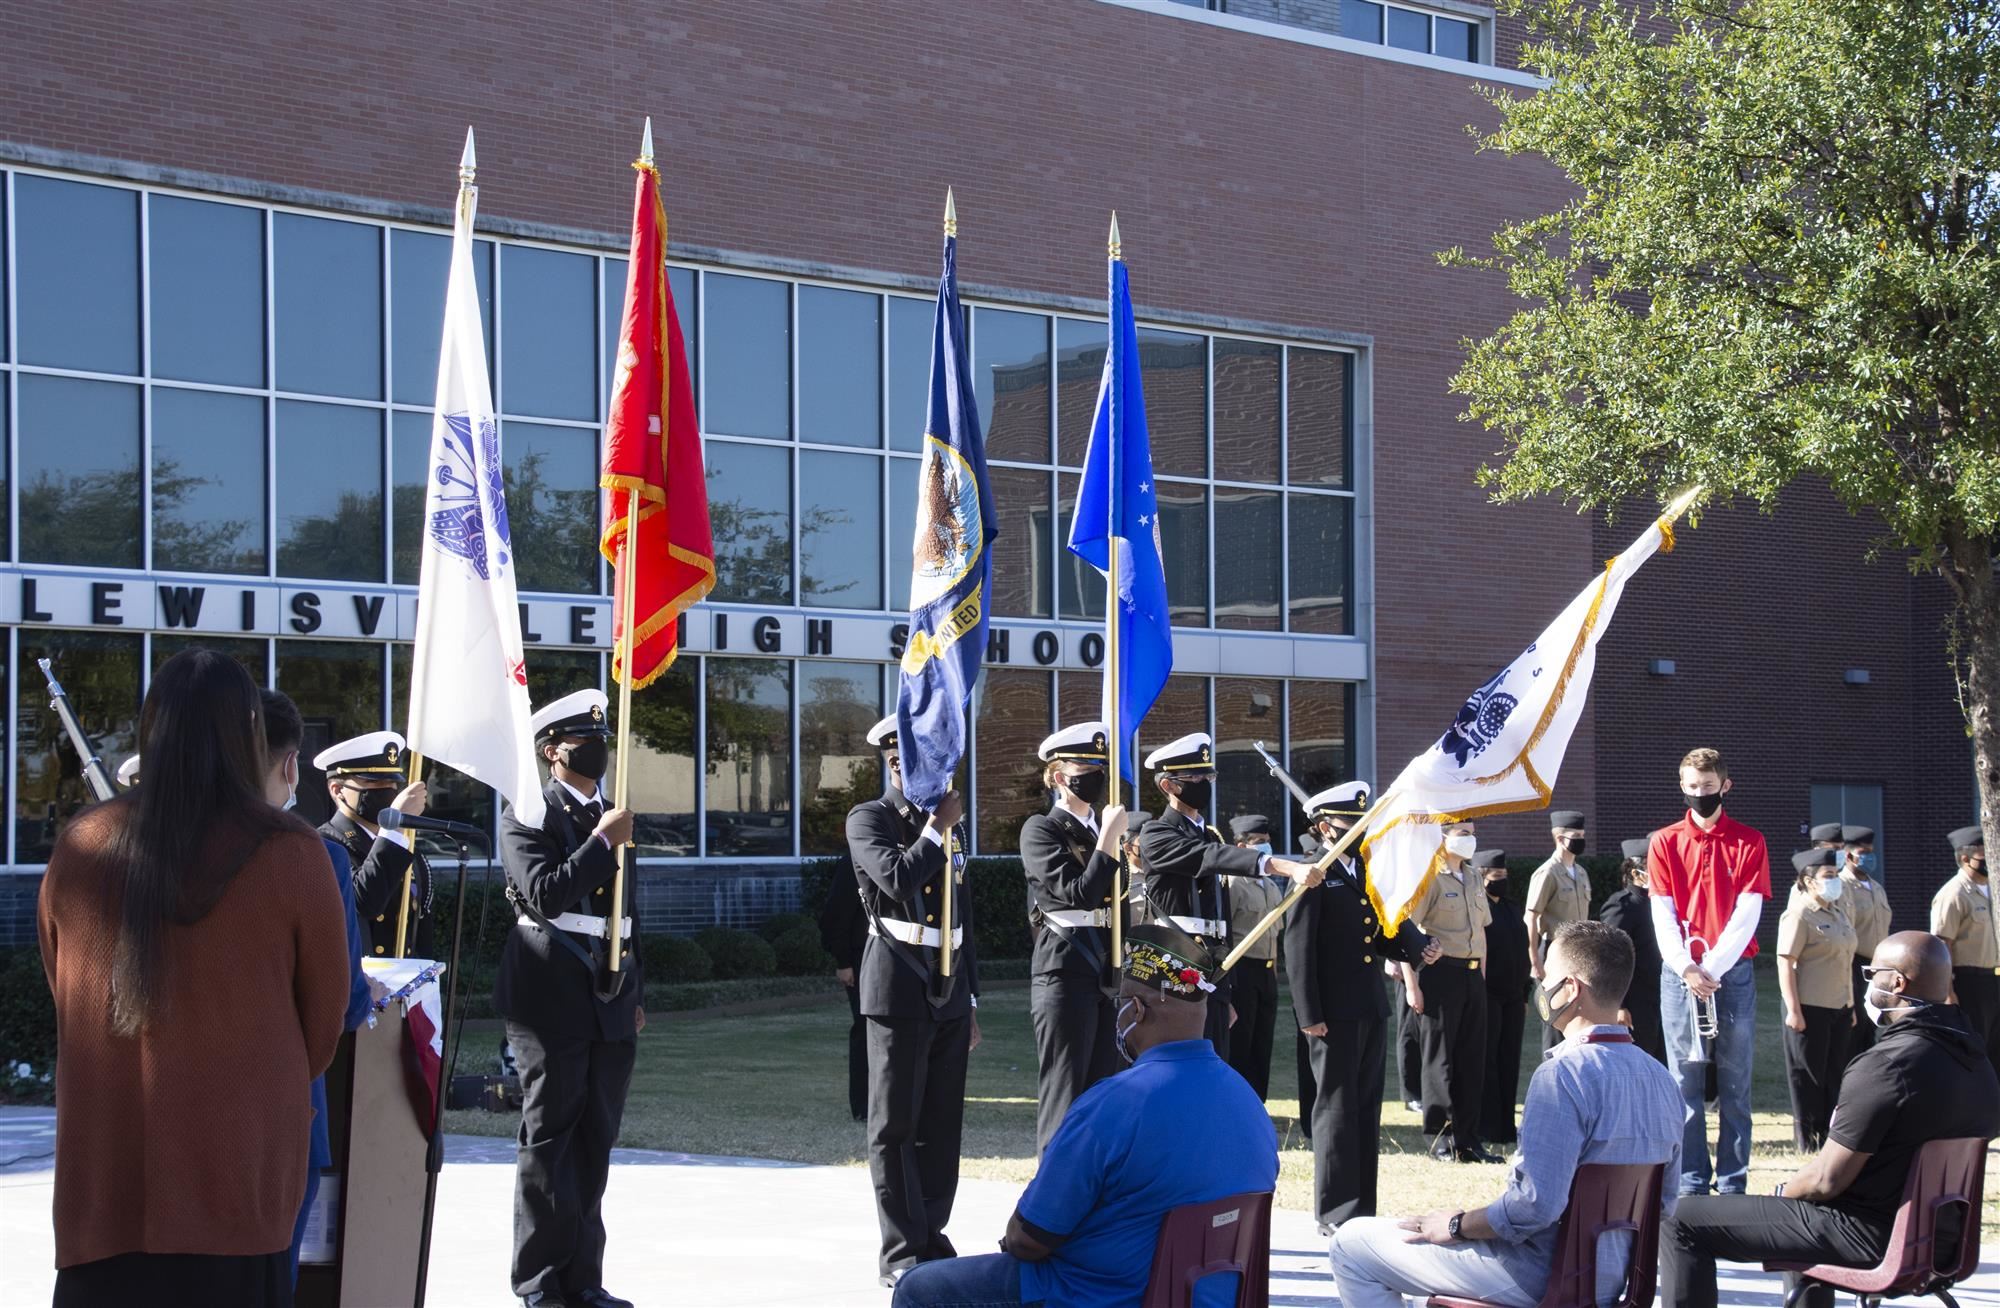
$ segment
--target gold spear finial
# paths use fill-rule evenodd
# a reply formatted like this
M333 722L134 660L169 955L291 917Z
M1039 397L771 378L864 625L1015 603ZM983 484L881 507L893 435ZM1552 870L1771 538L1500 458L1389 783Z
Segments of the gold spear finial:
M638 162L644 167L652 167L655 162L655 156L650 115L644 121L644 129L641 148Z
M462 184L470 185L474 182L476 175L476 160L473 128L469 126L459 168L459 175Z
M1111 217L1108 241L1108 250L1109 258L1113 260L1122 260L1122 246L1116 210L1113 210Z
M954 198L952 188L948 186L944 217L943 228L945 236L955 238L957 234L957 221Z

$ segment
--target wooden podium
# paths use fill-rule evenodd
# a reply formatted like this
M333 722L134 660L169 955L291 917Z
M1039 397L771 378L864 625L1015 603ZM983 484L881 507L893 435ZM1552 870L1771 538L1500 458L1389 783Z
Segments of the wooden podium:
M330 1218L331 1262L301 1263L296 1296L297 1308L382 1308L413 1303L418 1277L429 1143L408 1091L405 1069L406 1028L403 1003L397 1000L379 1015L376 1023L344 1036L326 1078L332 1166L322 1177L320 1200Z

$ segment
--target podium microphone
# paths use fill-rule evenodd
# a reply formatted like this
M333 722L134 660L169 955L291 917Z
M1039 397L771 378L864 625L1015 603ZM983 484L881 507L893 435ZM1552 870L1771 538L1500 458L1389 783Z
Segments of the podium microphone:
M406 814L394 808L384 808L374 820L382 830L404 830L433 832L459 839L471 839L485 843L488 839L486 831L472 825L436 818Z

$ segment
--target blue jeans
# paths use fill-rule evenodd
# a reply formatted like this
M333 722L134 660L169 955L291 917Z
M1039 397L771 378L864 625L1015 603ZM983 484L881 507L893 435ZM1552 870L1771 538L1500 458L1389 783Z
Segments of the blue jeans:
M1035 1308L1021 1298L1021 1262L1009 1254L996 1253L927 1261L911 1267L899 1281L890 1308Z
M1741 959L1723 978L1714 1002L1718 1029L1711 1054L1717 1074L1719 1131L1712 1170L1704 1104L1707 1063L1686 1060L1687 1042L1683 1035L1691 1022L1691 996L1681 978L1663 967L1661 994L1662 1025L1671 1060L1680 1080L1684 1111L1683 1153L1680 1195L1708 1194L1711 1184L1722 1194L1742 1194L1746 1191L1751 1139L1751 1085L1754 1055L1756 988L1752 959Z

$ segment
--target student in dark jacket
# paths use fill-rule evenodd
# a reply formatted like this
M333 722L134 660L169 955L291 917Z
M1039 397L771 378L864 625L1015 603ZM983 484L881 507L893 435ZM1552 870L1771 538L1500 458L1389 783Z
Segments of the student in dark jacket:
M845 991L851 1018L848 1034L848 1102L853 1120L865 1121L867 1110L867 1088L866 1023L860 1012L858 971L867 936L867 922L859 899L851 860L843 853L831 876L827 896L818 920L822 946L834 960L835 974Z
M402 957L436 958L434 926L430 911L434 886L430 868L414 844L414 833L384 829L378 821L384 809L394 808L409 816L422 816L429 798L425 783L405 777L407 754L404 738L395 731L376 731L340 742L316 754L313 765L325 773L335 813L319 827L320 833L341 843L349 855L357 913L373 957L396 957L406 878L409 883L408 919L401 933Z
M1607 898L1598 911L1598 919L1619 929L1632 939L1635 953L1635 970L1625 1001L1635 1044L1666 1065L1667 1059L1660 1017L1661 962L1657 938L1653 930L1645 861L1650 837L1623 841L1623 888Z
M1481 1138L1490 1143L1509 1146L1517 1143L1516 1120L1521 1052L1530 982L1529 938L1522 904L1505 895L1508 877L1504 850L1476 850L1471 863L1482 876L1493 917L1487 929L1487 1076L1481 1116Z

